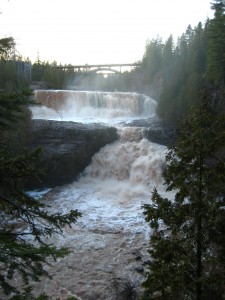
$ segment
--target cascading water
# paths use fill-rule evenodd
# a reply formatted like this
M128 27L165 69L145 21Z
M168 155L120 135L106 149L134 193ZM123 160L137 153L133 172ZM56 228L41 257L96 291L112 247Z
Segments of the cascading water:
M48 202L54 211L66 212L71 209L78 209L83 215L72 228L65 229L64 238L54 237L53 242L60 246L70 247L72 251L70 255L56 263L49 270L53 277L52 281L45 279L40 283L36 284L36 289L39 293L40 288L46 292L53 299L66 299L69 295L78 296L82 299L103 300L118 300L118 288L113 284L118 277L131 283L139 282L143 279L140 273L148 262L147 247L150 230L144 220L142 205L150 202L151 192L155 185L159 189L161 194L165 192L162 183L162 169L166 148L142 138L142 129L124 126L118 127L120 140L103 148L92 158L92 162L85 170L79 180L65 186L52 189L43 196L43 200ZM65 112L68 105L68 95L70 95L69 102L72 107L69 111L74 113L88 107L97 111L101 109L123 111L123 119L126 114L132 118L133 114L137 117L153 116L155 103L149 98L142 95L123 93L103 93L83 92L57 92L40 91L36 93L37 100L43 104L56 110L56 106ZM35 118L38 114L32 110ZM58 98L54 99L54 92ZM126 112L126 105L129 109ZM74 97L73 102L70 97Z
M142 95L136 93L102 92L72 91L44 90L37 90L34 94L35 101L43 106L35 106L31 107L34 119L46 119L83 122L93 122L115 123L121 121L142 118L149 118L153 116L155 111L156 102L148 96Z

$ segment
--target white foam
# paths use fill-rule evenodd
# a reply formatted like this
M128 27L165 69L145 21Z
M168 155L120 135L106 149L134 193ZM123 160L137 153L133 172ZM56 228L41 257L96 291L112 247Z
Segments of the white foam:
M141 118L149 118L155 115L156 102L154 100L147 96L135 93L101 92L73 91L42 90L41 90L34 92L36 101L42 105L36 107L34 106L30 107L34 119L44 119L70 121L85 123L99 122L109 124L115 124Z
M134 271L137 265L134 253L140 252L142 259L149 259L147 248L150 232L149 227L144 218L142 205L146 203L151 203L151 193L155 185L163 197L165 192L162 175L166 147L152 143L143 138L142 129L138 128L125 127L118 129L120 140L104 147L92 158L92 162L83 173L79 180L65 186L56 188L43 195L43 199L51 206L51 211L66 213L73 209L77 209L82 213L82 217L78 219L77 223L70 228L66 228L63 237L53 237L53 242L57 245L70 247L72 253L53 267L52 272L56 281L45 283L46 293L50 290L57 291L51 295L52 299L59 298L56 287L60 286L70 291L71 287L80 295L84 295L84 299L91 299L95 293L100 295L97 299L116 299L110 296L109 291L113 276L117 274L121 277L135 279L138 273ZM60 120L60 112L63 120L74 120L82 122L99 122L114 123L135 118L154 116L154 103L147 99L138 114L134 114L138 108L137 95L132 95L132 100L123 100L129 95L121 95L120 101L115 101L114 96L101 95L102 99L106 98L108 102L108 107L104 107L103 100L99 100L99 96L86 92L79 96L81 105L71 105L71 101L65 103L63 112L58 109ZM33 116L40 117L41 113L36 111ZM120 107L116 107L115 102L120 103ZM102 101L102 107L98 106ZM55 93L51 92L48 97Z

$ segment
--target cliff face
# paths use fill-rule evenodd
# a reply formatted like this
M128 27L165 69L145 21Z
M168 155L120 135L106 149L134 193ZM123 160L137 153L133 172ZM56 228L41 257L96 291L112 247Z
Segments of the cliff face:
M116 129L97 124L83 124L71 122L62 122L46 120L32 120L32 134L31 149L41 147L43 152L42 162L38 164L39 168L45 169L45 175L40 176L40 181L29 179L26 185L27 189L32 189L56 186L71 182L76 179L79 175L91 161L92 156L107 144L111 143L118 139Z

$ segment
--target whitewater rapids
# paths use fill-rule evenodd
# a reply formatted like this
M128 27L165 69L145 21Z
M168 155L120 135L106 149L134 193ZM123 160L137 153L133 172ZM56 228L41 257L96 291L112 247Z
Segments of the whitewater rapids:
M71 295L78 296L84 300L92 299L101 300L118 300L118 291L114 284L116 277L139 286L143 278L139 272L143 271L148 261L147 248L150 231L144 220L142 205L150 202L151 192L154 186L164 192L162 177L162 170L165 152L165 147L155 144L143 139L137 142L121 141L104 147L93 157L91 165L87 167L80 180L71 184L53 189L44 194L41 199L52 206L52 212L58 211L65 213L72 209L78 209L82 214L75 225L65 230L63 238L58 236L52 240L56 245L69 247L72 251L70 255L54 264L49 270L53 277L52 281L45 279L40 283L36 284L36 291L44 291L53 299L59 298L64 299Z
M71 248L71 254L55 263L50 267L46 267L53 277L52 281L44 278L40 283L33 284L35 293L45 292L52 300L58 298L62 300L66 299L70 296L75 296L83 300L118 300L123 289L129 284L134 286L140 293L140 284L143 279L143 272L148 264L150 259L147 252L150 230L144 219L142 205L151 201L151 192L155 186L161 194L165 193L162 176L166 147L152 143L142 137L142 128L123 126L117 126L120 140L103 148L93 156L91 164L85 169L79 180L67 185L49 190L44 193L31 193L52 206L51 211L65 213L72 209L78 209L83 215L72 228L66 228L63 236L56 236L48 241L60 246L65 246ZM64 119L81 120L85 122L95 119L98 123L104 121L111 124L136 118L152 118L155 114L155 101L148 97L131 94L129 99L127 93L114 94L85 92L68 92L40 91L35 94L43 106L31 108L34 118L50 118L52 112L56 114L60 110ZM74 101L75 93L78 100ZM118 282L123 283L119 286Z

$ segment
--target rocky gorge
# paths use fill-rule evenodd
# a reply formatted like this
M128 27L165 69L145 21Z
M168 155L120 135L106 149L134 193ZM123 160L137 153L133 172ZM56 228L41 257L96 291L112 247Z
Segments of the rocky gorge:
M47 241L55 245L68 247L71 251L70 255L54 263L48 270L54 279L50 280L43 278L40 282L32 284L36 295L43 291L53 300L57 299L65 300L69 297L85 300L115 300L124 299L127 292L134 296L141 293L141 284L146 267L150 264L147 248L150 232L143 215L143 204L150 202L152 189L156 186L163 194L165 190L162 175L166 150L165 145L172 143L176 136L176 130L162 123L155 114L155 101L146 96L132 93L69 92L67 100L60 106L62 93L57 91L40 92L42 106L33 108L31 150L41 146L43 154L42 161L37 165L45 170L45 175L41 176L41 181L31 181L29 186L30 194L47 203L51 212L56 213L66 213L73 209L77 209L83 216L70 228L65 228L62 236L56 235ZM48 101L52 96L59 105L55 106Z
M27 184L27 189L38 189L48 187L53 187L69 183L77 179L80 173L89 165L94 154L98 152L103 147L118 140L119 136L116 128L96 123L86 124L64 121L42 120L32 120L31 149L35 149L39 147L42 149L42 157L38 165L38 169L43 169L45 173L39 176L39 180L35 179L29 180ZM174 128L164 125L161 121L156 118L155 120L147 120L133 121L128 125L132 128L139 128L142 132L142 137L159 144L166 145L170 144L175 139L176 133Z

